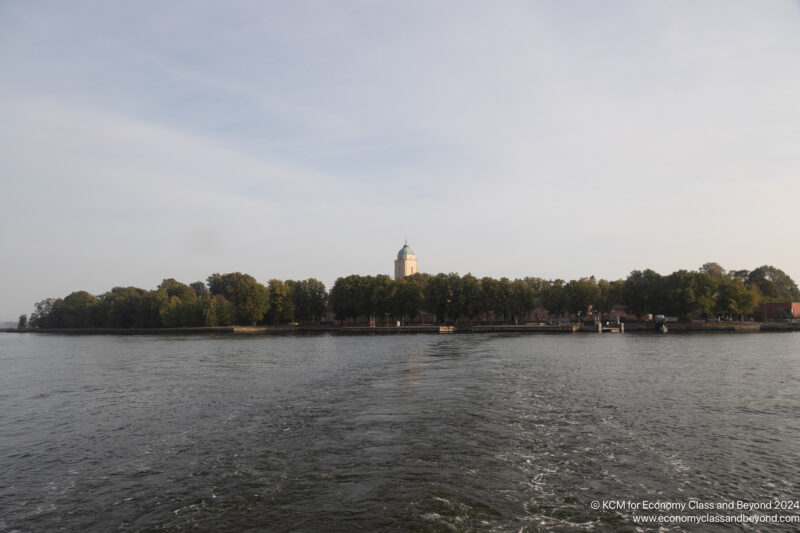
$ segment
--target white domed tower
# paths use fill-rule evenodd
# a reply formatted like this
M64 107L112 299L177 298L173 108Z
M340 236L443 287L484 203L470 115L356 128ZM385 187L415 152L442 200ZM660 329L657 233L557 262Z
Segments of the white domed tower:
M418 272L417 260L413 251L406 242L403 247L398 253L395 263L395 279L397 279L414 274Z

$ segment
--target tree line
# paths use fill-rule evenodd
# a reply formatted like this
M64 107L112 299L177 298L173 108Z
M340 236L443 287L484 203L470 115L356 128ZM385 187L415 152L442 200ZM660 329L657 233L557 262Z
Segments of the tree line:
M370 276L353 275L338 278L328 294L323 283L313 278L302 281L272 279L265 286L249 275L240 273L212 274L205 282L186 284L167 278L153 291L132 287L117 287L97 297L84 291L74 292L62 299L47 299L37 304L29 322L23 314L29 328L138 328L216 326L239 324L283 324L293 322L320 322L329 310L340 320L367 318L377 321L413 321L425 314L439 322L464 321L520 322L528 319L535 309L545 310L549 316L586 316L590 313L606 315L621 307L633 315L663 314L689 318L724 316L734 319L754 314L760 302L780 302L800 299L800 291L794 281L780 269L767 265L752 270L725 271L718 263L707 263L695 271L680 270L663 276L650 269L632 271L626 279L613 281L590 277L567 281L529 277L514 280L441 273L434 275L419 273L396 280L386 275Z
M74 292L63 298L45 300L37 303L28 323L31 328L139 328L225 326L237 324L280 323L322 320L327 310L327 293L323 283L313 278L301 281L272 279L265 286L250 275L237 272L226 274L213 274L204 282L198 281L188 285L172 279L164 279L155 291L133 287L116 287L101 295L95 296L85 291Z
M663 277L651 269L632 271L625 280L610 281L591 277L568 281L528 277L520 279L462 276L455 273L430 275L420 273L397 280L384 275L374 276L353 275L337 279L330 292L330 307L338 319L355 319L360 316L379 321L390 317L394 320L414 320L425 312L431 315L439 322L452 321L468 321L519 322L527 319L537 308L552 316L587 316L590 312L608 315L615 308L624 307L625 311L640 318L649 314L663 314L687 318L694 317L723 316L736 319L753 314L760 302L787 301L800 298L800 291L794 281L780 269L767 265L752 270L727 271L716 263L706 263L696 271L679 270Z

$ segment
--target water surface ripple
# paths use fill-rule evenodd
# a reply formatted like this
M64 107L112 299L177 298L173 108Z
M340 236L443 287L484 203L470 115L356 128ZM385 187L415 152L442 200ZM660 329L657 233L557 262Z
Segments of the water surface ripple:
M800 334L718 335L574 335L552 336L470 335L222 337L57 336L1 334L0 343L0 531L585 531L636 531L629 511L593 510L589 503L602 500L705 501L800 499ZM780 526L739 526L717 530L781 530ZM690 530L690 525L666 525L661 530Z

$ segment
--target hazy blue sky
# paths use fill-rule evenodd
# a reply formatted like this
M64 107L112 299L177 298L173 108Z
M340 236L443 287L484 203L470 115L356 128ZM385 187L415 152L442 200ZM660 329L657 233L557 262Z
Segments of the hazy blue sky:
M649 267L664 274L715 260L730 270L773 264L800 282L798 219L800 192L800 3L776 1L564 2L504 1L80 2L0 2L0 248L2 252L0 320L31 312L34 302L78 290L101 293L117 285L153 288L165 277L192 283L216 272L244 271L261 280L319 278L329 286L342 275L392 273L394 257L407 236L423 271L514 277L625 277L632 269Z

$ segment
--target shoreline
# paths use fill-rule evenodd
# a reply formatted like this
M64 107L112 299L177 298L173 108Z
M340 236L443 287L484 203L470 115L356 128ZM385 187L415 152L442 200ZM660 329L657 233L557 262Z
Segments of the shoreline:
M218 334L227 335L259 335L304 333L330 333L348 335L379 334L383 335L404 334L434 334L497 333L532 334L599 333L595 324L542 325L538 324L510 325L504 324L488 325L445 325L446 331L440 331L440 325L384 326L348 326L326 325L276 326L237 326L170 328L73 328L29 329L3 328L0 332L5 333L63 334L78 335L196 335ZM677 322L668 324L668 333L707 333L711 332L744 333L785 332L800 331L800 324L772 322L725 322L705 323ZM624 333L655 333L655 327L653 323L625 322ZM601 334L620 334L617 332L605 331Z

